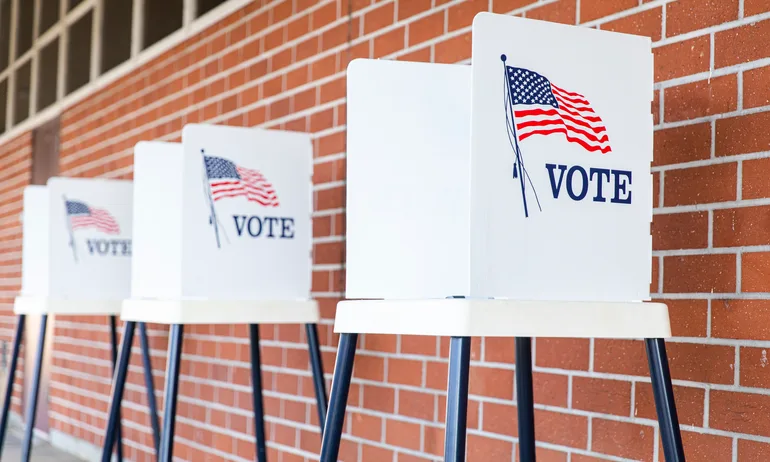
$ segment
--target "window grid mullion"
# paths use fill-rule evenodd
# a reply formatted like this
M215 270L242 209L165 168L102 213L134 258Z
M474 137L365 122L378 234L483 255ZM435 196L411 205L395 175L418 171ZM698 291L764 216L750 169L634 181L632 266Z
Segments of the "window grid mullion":
M103 0L96 0L93 8L92 21L91 55L90 67L91 65L89 82L93 82L97 80L101 70L101 50L102 44L101 35L101 31L103 19Z
M18 23L16 19L18 12L18 2L21 0L11 0L10 42L9 57L7 90L6 111L6 132L13 126L15 97L15 65L17 61L15 58L16 50L16 31Z
M196 0L184 0L183 7L183 29L187 29L192 23L195 20L197 11L197 4Z
M33 46L36 41L39 34L39 30L41 9L41 0L33 0Z
M41 10L41 0L34 0L33 11L33 38L31 50L32 54L30 61L30 77L29 110L29 119L37 113L37 95L38 79L39 51L41 44L37 38L39 33Z
M60 0L60 21L59 25L60 29L59 50L59 54L57 66L58 70L57 81L57 91L56 100L58 101L64 98L66 90L67 52L69 37L66 20L66 8L67 10L66 0Z
M144 11L144 0L134 0L133 5L132 37L131 42L131 61L140 54L142 50L143 44L144 20L143 21Z

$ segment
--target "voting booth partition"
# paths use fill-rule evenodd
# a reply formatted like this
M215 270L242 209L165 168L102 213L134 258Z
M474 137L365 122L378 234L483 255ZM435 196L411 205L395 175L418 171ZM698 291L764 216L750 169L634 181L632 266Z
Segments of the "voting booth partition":
M190 324L249 324L251 367L257 460L265 462L266 453L259 342L259 324L305 324L320 422L323 429L327 402L316 324L319 320L319 307L310 297L312 250L312 145L308 134L258 129L196 124L183 127L182 143L144 142L136 144L134 155L133 228L133 258L130 295L126 297L121 314L125 327L111 399L102 460L109 461L119 417L135 323L150 322L171 325L166 375L164 418L158 460L171 462L172 456L184 326Z
M20 295L15 299L14 311L18 319L0 425L0 452L6 435L14 379L27 314L42 315L30 395L27 400L22 460L29 461L30 457L42 368L48 315L103 315L109 317L113 368L117 354L117 335L116 316L121 312L121 301L129 294L132 245L132 182L116 180L60 178L50 178L46 186L28 186L24 191L22 219L22 286ZM148 398L152 404L151 419L156 423L158 418L154 406L154 393L146 331L142 325L142 347ZM122 445L118 445L117 457L122 461ZM115 437L120 440L120 427L115 427Z
M653 74L651 44L648 38L480 12L472 24L472 66L354 59L348 69L346 299L338 304L334 330L340 337L320 461L337 461L358 333L451 336L444 461L464 461L471 336L515 337L519 459L526 462L535 461L531 337L645 338L666 461L685 461L663 339L671 336L667 306L650 301L652 192L652 122Z

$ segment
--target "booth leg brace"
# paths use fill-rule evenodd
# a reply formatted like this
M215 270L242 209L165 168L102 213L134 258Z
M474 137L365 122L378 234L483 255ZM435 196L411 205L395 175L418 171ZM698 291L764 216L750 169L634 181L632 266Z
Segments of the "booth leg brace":
M153 438L154 448L157 456L160 445L160 429L154 383L149 341L146 324L144 321L139 323L140 342L144 372L145 384L147 398L149 410L149 416L153 434Z
M165 391L164 392L165 399L164 416L160 451L158 457L159 462L172 462L177 401L178 397L179 380L183 340L183 332L184 326L179 324L174 324L171 328L169 343L169 352L166 373Z
M266 445L266 439L264 427L264 407L263 402L261 368L261 360L259 344L259 326L255 324L249 324L250 336L251 379L252 383L252 392L255 432L256 452L256 458L258 462L267 462Z
M109 462L118 436L117 431L120 425L120 410L128 372L134 335L137 322L127 321L124 328L124 333L114 370L110 405L101 462ZM150 416L156 453L158 452L160 441L160 436L154 387L152 379L152 367L149 354L149 346L145 323L139 323L141 343L148 402L150 410Z
M316 324L306 324L306 332L312 373L317 405L317 409L321 434L323 435L328 405L328 404L321 353L320 349Z
M112 316L110 316L110 332L112 351L111 357L112 361L112 372L114 378L118 353L118 346L117 323L116 316ZM117 441L117 460L122 462L123 458L122 428L120 410L118 407L118 424L115 429Z
M466 448L467 416L469 376L471 341L470 337L452 337L450 341L450 350L446 422L444 462L463 462L465 458Z
M18 315L17 324L11 356L6 385L6 391L3 404L2 413L0 417L0 461L2 458L2 452L4 445L10 411L17 366L26 319L26 315Z
M666 462L685 462L680 430L673 392L669 366L667 358L664 339L645 339L653 391L658 418L663 448Z
M24 462L29 462L31 455L32 442L35 425L37 406L45 348L48 315L44 313L41 317L40 330L37 347L34 370L33 374L31 395L28 400L25 421L25 428L24 437L22 445L22 456L21 460Z
M533 390L532 359L531 338L517 338L515 340L515 371L518 419L519 453L519 461L524 462L535 462L536 458L535 443L534 409Z
M337 462L342 434L346 408L352 375L358 334L352 333L344 333L340 335L337 356L331 390L329 407L322 436L320 462Z

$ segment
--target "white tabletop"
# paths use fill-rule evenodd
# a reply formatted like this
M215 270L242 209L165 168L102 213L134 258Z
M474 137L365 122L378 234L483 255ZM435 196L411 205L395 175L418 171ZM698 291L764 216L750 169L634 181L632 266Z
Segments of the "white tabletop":
M39 315L43 314L62 315L119 315L121 311L122 300L92 299L66 299L41 296L19 296L15 299L14 308L14 313L18 315L24 314Z
M536 337L663 338L671 337L667 305L661 303L623 302L571 302L525 301L482 299L435 299L431 300L373 300L343 301L338 304L335 323L335 333L363 333L448 336Z
M298 324L317 323L320 319L318 304L315 300L266 300L244 301L187 299L165 300L141 299L130 299L123 301L122 320L167 324Z

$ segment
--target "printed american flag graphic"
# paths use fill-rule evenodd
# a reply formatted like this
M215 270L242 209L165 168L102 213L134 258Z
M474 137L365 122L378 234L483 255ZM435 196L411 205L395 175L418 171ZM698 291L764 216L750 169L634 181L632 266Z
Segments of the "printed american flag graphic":
M113 216L105 210L94 207L90 207L83 202L67 200L65 205L66 207L66 213L69 219L71 230L86 228L94 228L108 234L120 234L120 229L119 225Z
M602 120L592 107L590 103L583 95L560 88L536 72L521 68L506 66L510 95L510 102L514 109L514 116L519 142L536 135L564 134L569 142L576 143L591 152L610 153L611 149L606 128Z
M211 194L214 201L225 198L243 196L249 201L256 202L263 206L276 207L279 203L275 189L259 171L238 166L233 162L219 157L209 156L204 156L206 172L211 188Z

